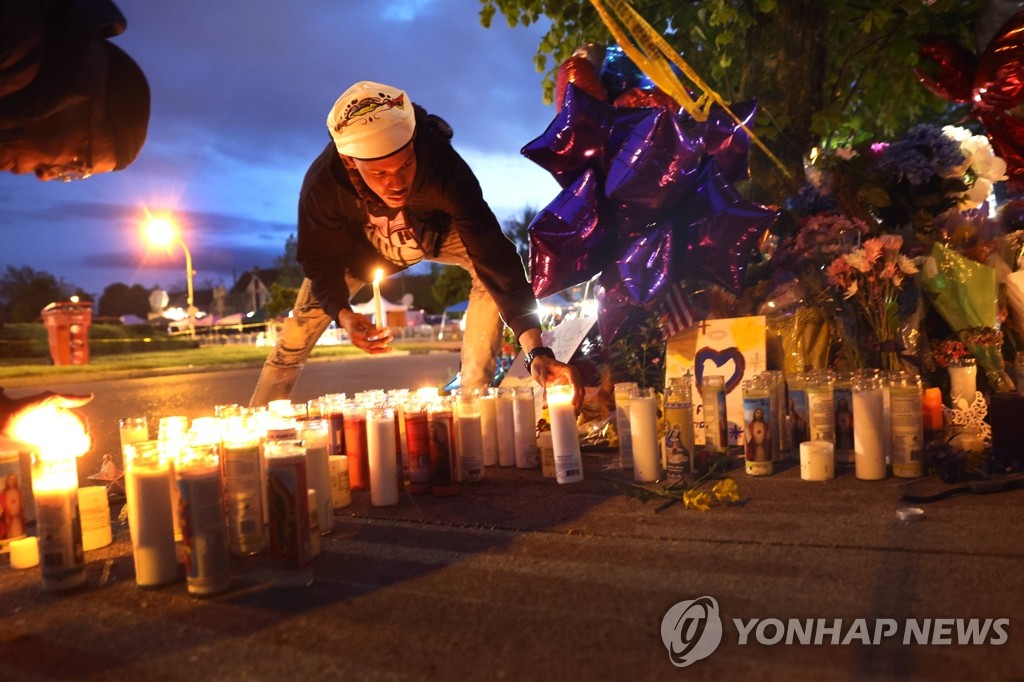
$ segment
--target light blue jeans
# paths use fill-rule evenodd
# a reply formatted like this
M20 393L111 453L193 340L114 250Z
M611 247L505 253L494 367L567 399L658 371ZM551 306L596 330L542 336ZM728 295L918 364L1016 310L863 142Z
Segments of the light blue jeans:
M496 358L501 346L503 326L496 303L477 276L471 260L461 239L455 230L451 230L442 245L438 255L428 261L460 266L470 274L472 283L466 315L466 325L461 352L460 386L470 388L483 388L491 385L496 367ZM332 321L313 296L310 281L306 278L300 287L292 313L285 321L278 335L276 344L265 363L250 402L250 406L262 406L275 399L289 399L304 366L317 341ZM366 282L346 274L350 295L354 295Z

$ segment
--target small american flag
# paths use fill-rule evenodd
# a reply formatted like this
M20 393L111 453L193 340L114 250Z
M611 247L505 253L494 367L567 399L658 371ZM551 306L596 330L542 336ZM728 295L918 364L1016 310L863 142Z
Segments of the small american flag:
M695 313L693 305L684 291L682 282L671 285L666 292L662 306L663 310L662 325L667 339L675 336L685 329L693 325L695 321Z

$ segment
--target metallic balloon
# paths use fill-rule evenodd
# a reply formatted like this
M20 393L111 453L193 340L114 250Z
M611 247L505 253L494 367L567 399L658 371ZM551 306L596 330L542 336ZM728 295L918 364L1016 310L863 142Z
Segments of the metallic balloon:
M570 83L567 87L563 105L542 135L527 144L521 151L524 156L550 172L558 183L564 188L573 184L587 168L593 167L595 163L603 163L612 113L611 105L592 96Z
M948 38L930 38L922 41L918 51L919 64L913 68L923 86L932 93L949 101L959 103L965 103L971 100L973 77L978 64L974 54L958 42Z
M568 84L572 84L593 97L602 101L607 100L607 93L601 83L597 68L584 56L573 56L561 64L556 74L555 87L555 99L556 111L562 108Z

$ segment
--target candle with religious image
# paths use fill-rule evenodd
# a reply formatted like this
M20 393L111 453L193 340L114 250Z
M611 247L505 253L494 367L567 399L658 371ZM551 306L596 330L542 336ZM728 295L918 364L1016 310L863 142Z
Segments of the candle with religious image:
M0 549L5 548L10 541L26 536L26 521L24 511L25 498L22 480L21 461L20 453L16 450L6 450L0 449L0 517L3 521L0 525Z
M787 400L787 388L784 373L780 370L767 370L759 374L769 386L770 394L770 407L772 416L771 431L771 444L773 461L781 461L794 452L791 440L785 433L785 417L784 413Z
M264 448L270 521L269 525L270 555L272 566L272 583L275 587L287 589L309 586L313 581L312 550L309 520L307 473L305 451L299 442L292 440L266 441Z
M849 463L854 462L854 420L852 408L853 403L852 394L852 371L840 371L835 374L833 387L835 442L835 457L837 462Z
M657 395L653 388L637 388L630 390L629 413L634 475L634 482L649 483L659 480L662 476L660 446L657 431Z
M432 492L434 496L450 496L459 494L458 471L458 457L454 427L454 421L450 398L440 398L429 406L428 421L429 444L431 456Z
M397 482L397 464L395 444L395 420L394 411L387 407L377 407L367 411L367 442L370 482L370 491L371 505L376 507L395 506L399 501L399 494Z
M665 432L662 444L663 462L667 475L673 478L681 478L689 472L694 445L693 411L692 398L692 377L688 372L685 376L670 378L664 394L664 410Z
M227 590L231 581L229 566L229 543L224 511L222 478L219 460L215 447L207 444L195 443L182 449L175 466L176 483L179 489L179 505L177 509L182 536L185 571L188 592L198 596L216 595Z
M351 401L346 403L344 425L346 454L348 458L350 483L351 489L355 491L370 489L370 476L367 446L367 412L365 407L357 402Z
M583 469L575 409L573 403L574 392L572 385L556 385L547 387L547 398L551 427L550 434L553 451L556 479L559 484L573 483L583 480Z
M776 423L771 411L772 397L772 387L766 377L756 377L741 383L743 411L744 432L745 471L749 475L756 476L771 475L774 470L771 433Z
M430 494L432 490L431 458L429 440L427 403L417 400L411 400L406 403L404 413L407 448L410 472L408 489L411 494Z
M880 480L886 478L887 474L885 458L886 446L884 442L889 432L885 424L884 396L880 377L872 373L866 372L853 377L853 435L855 474L859 480Z

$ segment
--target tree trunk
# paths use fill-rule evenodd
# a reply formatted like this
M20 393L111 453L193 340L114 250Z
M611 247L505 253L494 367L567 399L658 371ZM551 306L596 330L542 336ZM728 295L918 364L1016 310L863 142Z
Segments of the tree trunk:
M755 97L759 103L757 125L764 134L759 136L790 173L791 178L787 178L774 162L756 146L752 146L750 156L751 179L750 192L752 199L768 204L779 204L788 196L794 194L803 181L803 158L817 141L811 130L811 115L818 107L812 105L821 98L828 50L827 42L828 24L826 5L818 0L789 0L778 3L778 14L758 15L759 20L748 35L747 52L739 89L741 101Z

